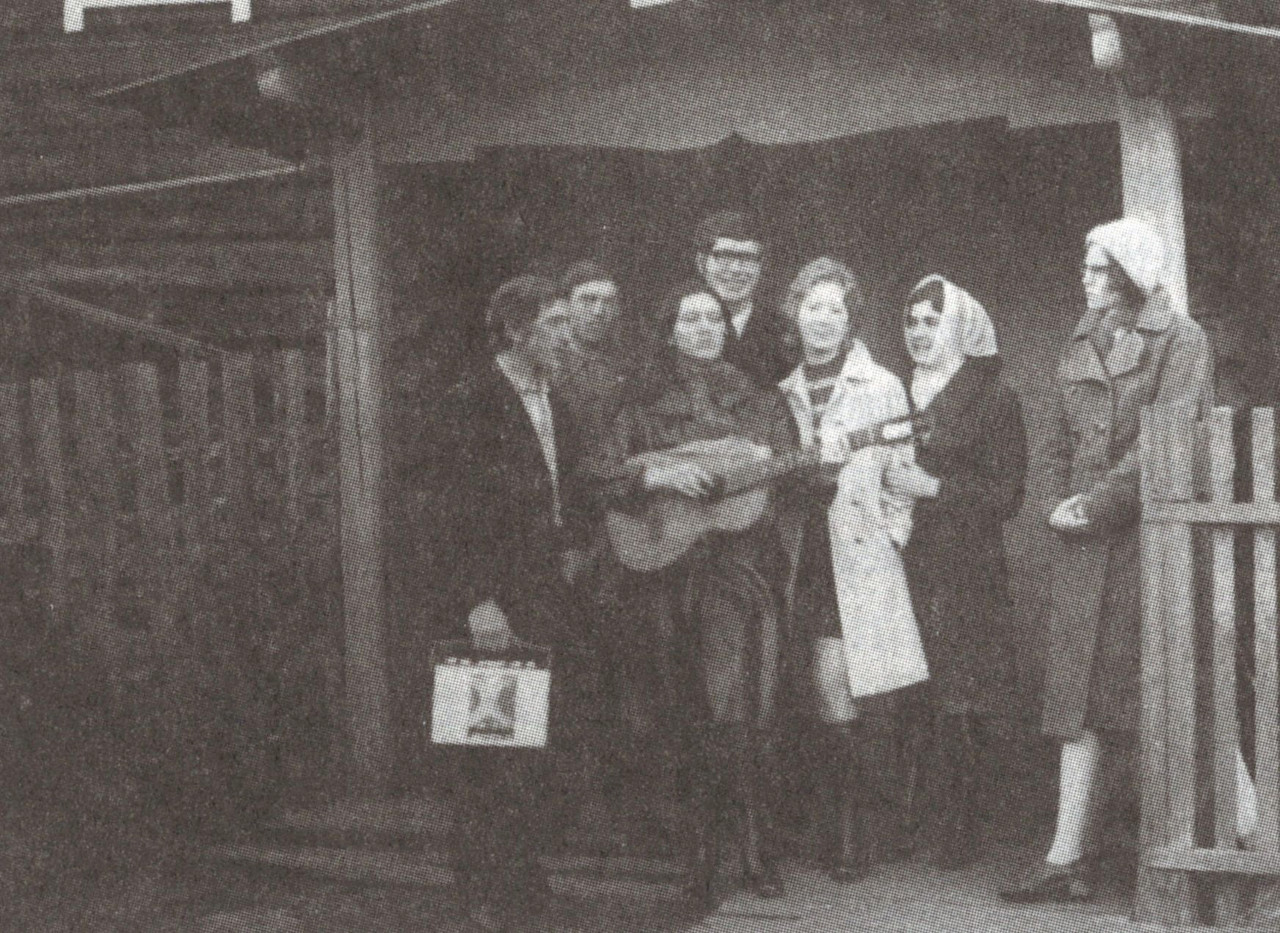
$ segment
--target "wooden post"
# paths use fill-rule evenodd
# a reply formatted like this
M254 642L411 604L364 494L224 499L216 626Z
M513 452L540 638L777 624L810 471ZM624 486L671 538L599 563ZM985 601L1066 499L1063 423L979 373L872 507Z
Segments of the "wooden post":
M1181 163L1181 147L1176 119L1166 101L1157 97L1136 97L1118 83L1117 108L1121 145L1124 213L1147 221L1163 236L1168 252L1167 283L1174 309L1185 312L1187 308L1186 238Z
M1141 532L1143 610L1141 736L1142 807L1140 836L1141 860L1133 907L1137 920L1177 926L1196 922L1195 900L1189 873L1151 867L1150 858L1155 849L1172 846L1184 852L1194 849L1195 697L1190 685L1194 682L1194 647L1193 545L1190 525L1161 525L1144 522ZM1194 501L1192 412L1179 408L1150 408L1143 411L1140 445L1142 461L1141 489L1144 512L1157 503Z
M364 792L386 790L391 762L392 744L387 662L387 605L385 581L384 520L385 307L382 301L378 177L375 151L364 121L356 135L336 140L333 167L336 296L331 306L330 337L333 341L339 427L346 717L350 731L353 786Z
M1094 63L1098 68L1116 74L1117 118L1120 132L1124 215L1147 220L1164 237L1168 252L1168 286L1175 309L1186 312L1187 303L1186 241L1180 142L1177 121L1168 101L1154 93L1135 89L1150 84L1143 73L1144 63L1132 61L1114 17L1102 14L1090 14Z

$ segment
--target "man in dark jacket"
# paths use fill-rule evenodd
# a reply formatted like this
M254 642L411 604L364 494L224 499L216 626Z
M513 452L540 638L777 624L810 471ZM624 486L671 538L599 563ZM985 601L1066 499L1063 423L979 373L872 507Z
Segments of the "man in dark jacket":
M788 339L785 323L775 308L759 306L756 295L761 276L764 254L760 233L754 222L745 213L722 211L706 217L698 226L696 264L701 277L726 306L729 318L723 358L741 370L759 386L772 388L799 363L797 342Z
M474 915L487 917L486 925L501 925L519 917L534 918L549 905L549 886L537 858L559 827L549 785L557 770L552 759L574 746L565 730L577 718L570 695L575 690L574 659L584 641L566 579L577 559L575 498L564 482L577 456L572 426L547 388L561 363L568 338L568 324L549 280L524 275L501 286L488 305L487 326L497 354L443 397L439 419L443 434L436 448L440 460L435 471L442 541L456 557L450 602L477 650L503 652L522 642L553 649L550 737L547 750L483 748L466 750L468 778L464 783L454 835L459 887Z

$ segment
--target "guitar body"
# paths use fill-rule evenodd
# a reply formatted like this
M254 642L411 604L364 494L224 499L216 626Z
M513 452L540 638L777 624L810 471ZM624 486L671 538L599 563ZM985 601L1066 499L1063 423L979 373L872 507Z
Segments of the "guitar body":
M768 506L768 489L758 488L717 500L699 500L673 495L657 495L636 515L611 510L606 517L606 526L615 554L624 566L638 572L654 572L675 563L706 535L713 532L738 532L747 530L759 521Z
M769 502L769 484L797 469L822 464L821 451L814 449L791 451L777 455L743 437L733 436L711 441L696 442L665 450L647 452L632 459L631 466L641 468L676 461L696 463L717 479L717 494L703 500L665 493L651 495L635 513L611 511L606 515L606 526L614 552L624 566L639 572L654 572L675 563L704 536L713 532L743 532L763 517ZM845 439L849 452L870 445L911 442L916 419L897 418L850 433Z

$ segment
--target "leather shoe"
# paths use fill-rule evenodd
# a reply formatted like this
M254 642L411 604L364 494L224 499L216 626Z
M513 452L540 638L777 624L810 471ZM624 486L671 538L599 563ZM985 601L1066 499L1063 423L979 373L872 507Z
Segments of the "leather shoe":
M1042 862L1030 869L1015 887L1000 892L1001 899L1009 903L1020 904L1055 903L1076 903L1088 901L1093 897L1093 888L1084 875L1082 861L1078 860L1068 865L1058 865Z
M762 899L777 899L785 896L785 886L775 865L767 862L758 873L748 873L745 878L747 888L756 896Z

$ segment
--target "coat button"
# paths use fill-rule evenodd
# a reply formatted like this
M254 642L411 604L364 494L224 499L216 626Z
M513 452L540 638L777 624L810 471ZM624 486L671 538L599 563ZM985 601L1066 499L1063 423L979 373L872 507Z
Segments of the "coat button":
M1106 433L1109 427L1106 422L1099 421L1095 423L1095 430L1099 433Z

